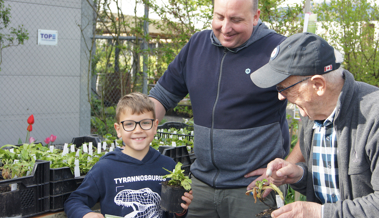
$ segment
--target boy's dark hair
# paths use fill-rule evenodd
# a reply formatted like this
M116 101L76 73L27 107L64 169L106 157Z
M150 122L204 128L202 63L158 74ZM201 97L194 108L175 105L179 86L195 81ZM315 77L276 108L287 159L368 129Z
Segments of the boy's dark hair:
M120 123L120 116L127 108L131 109L132 114L140 114L148 112L152 112L154 120L156 119L155 110L155 106L154 104L147 95L142 93L136 92L125 95L119 101L117 105L116 111L116 115L115 120L116 118L117 123Z

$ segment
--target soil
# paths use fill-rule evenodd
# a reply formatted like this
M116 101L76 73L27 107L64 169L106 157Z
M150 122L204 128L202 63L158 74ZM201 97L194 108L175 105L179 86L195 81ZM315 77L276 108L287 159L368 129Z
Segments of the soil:
M263 211L260 213L256 214L256 217L261 218L271 218L271 213L275 210L277 209L274 208L271 208L267 209Z
M9 185L5 186L0 186L0 193L9 192L11 191L11 189Z

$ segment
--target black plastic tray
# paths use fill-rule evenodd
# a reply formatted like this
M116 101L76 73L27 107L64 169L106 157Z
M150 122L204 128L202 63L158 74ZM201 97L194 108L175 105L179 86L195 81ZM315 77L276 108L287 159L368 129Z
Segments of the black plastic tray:
M164 149L162 153L164 155L173 158L176 163L180 162L184 165L182 165L182 169L185 170L183 174L188 175L190 171L190 166L192 163L190 156L188 153L187 148L187 146L179 146L177 147L173 147Z
M4 192L0 193L0 217L14 217L12 216L30 217L48 212L50 209L49 186L50 170L49 171L50 162L37 160L34 166L32 174L29 176L6 180L0 181L0 186L4 187L8 186L12 184L17 184L17 189L13 191Z

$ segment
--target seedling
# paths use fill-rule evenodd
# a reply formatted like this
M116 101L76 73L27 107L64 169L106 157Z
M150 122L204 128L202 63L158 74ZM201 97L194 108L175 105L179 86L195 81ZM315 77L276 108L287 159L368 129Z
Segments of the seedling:
M176 186L180 186L184 188L184 189L188 191L191 190L191 184L192 182L187 175L186 177L183 172L186 171L181 169L182 165L182 163L178 162L175 167L174 171L171 171L164 168L162 168L170 173L168 174L163 176L163 178L171 178L168 182L169 185Z
M263 181L256 181L256 185L252 190L248 190L246 193L246 195L250 195L251 191L252 192L256 203L257 199L258 199L263 203L265 204L262 195L263 191L267 189L271 189L275 191L280 197L284 202L284 199L283 194L281 191L277 186L272 183L269 183L268 185L268 181L265 179L261 180ZM266 205L268 206L267 203Z

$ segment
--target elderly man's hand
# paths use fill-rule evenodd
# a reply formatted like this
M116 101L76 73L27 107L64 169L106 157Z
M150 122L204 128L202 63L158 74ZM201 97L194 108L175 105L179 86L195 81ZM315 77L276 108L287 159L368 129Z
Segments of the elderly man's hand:
M262 168L255 170L245 175L245 179L246 178L254 176L260 176L257 178L247 186L247 190L250 190L254 188L256 183L256 181L262 181L263 179L267 179L268 181L274 183L276 186L278 183L279 180L280 182L280 178L275 175L275 173L270 175L267 174L267 168ZM263 192L262 196L263 198L267 197L272 190L273 189L267 189ZM282 182L281 184L283 184Z
M271 182L278 186L278 185L287 184L292 184L298 182L302 177L304 172L302 167L298 166L295 164L291 163L279 158L276 158L276 159L270 162L267 166L267 170L266 175L271 175L270 182Z
M271 215L274 218L320 218L322 217L321 213L321 209L322 205L316 203L310 202L299 201L284 206L274 211Z

